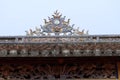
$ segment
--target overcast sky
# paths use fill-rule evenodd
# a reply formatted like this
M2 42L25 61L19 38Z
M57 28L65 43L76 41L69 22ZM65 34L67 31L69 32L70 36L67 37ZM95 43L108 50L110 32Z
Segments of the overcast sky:
M46 18L46 20L48 16L53 17L51 16L55 10L57 10L63 14L63 16L66 16L66 19L70 18L71 20L71 24L75 24L75 28L78 27L81 29L89 30L89 34L120 34L120 0L0 0L0 36L7 35L25 35L25 30L29 30L30 28L34 29L36 25L37 26L39 27L39 25L43 24L43 19Z

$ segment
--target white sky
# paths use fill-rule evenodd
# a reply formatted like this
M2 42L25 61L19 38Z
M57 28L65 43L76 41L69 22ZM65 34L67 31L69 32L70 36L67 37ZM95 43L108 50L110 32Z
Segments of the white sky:
M63 15L64 17L65 15L67 19L70 18L71 20L71 24L75 24L75 27L80 27L80 29L90 30L89 31L89 33L92 34L120 34L120 0L0 0L0 36L7 35L25 35L25 30L29 30L29 28L30 28L34 29L36 25L37 26L39 27L40 24L43 24L43 19L46 18L47 20L47 17L52 15L55 10L59 10Z

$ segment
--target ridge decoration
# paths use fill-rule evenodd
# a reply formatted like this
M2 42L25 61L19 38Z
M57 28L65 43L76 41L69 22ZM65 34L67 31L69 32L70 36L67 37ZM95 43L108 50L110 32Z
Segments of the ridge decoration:
M52 18L50 17L48 17L48 20L44 19L44 25L40 25L40 28L38 27L35 28L35 30L29 29L29 31L25 31L27 36L33 36L37 35L35 36L48 35L88 35L88 31L85 32L84 29L81 31L80 32L79 27L76 29L72 28L74 27L74 24L70 25L70 20L69 18L66 22L65 20L66 16L62 17L62 14L61 14L56 10L52 16Z

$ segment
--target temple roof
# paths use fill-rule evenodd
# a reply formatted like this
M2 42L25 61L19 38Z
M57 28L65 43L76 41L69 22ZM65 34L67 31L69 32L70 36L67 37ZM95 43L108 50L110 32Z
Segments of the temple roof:
M63 18L62 15L57 11L56 10L52 16L52 18L48 16L48 20L44 19L44 25L40 25L40 27L36 27L35 30L30 29L27 31L25 36L0 36L0 57L75 57L94 56L120 56L120 35L89 35L87 30L85 33L84 29L80 31L79 28L75 29L74 24L72 25L70 25L70 20L69 18L66 22L65 19L65 15Z

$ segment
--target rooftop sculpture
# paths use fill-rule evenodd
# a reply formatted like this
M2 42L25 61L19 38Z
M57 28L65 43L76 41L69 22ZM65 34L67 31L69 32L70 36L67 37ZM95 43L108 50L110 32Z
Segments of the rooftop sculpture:
M29 31L25 31L27 36L33 36L37 35L35 36L49 35L88 35L88 31L87 30L85 34L84 29L81 31L80 32L79 27L76 29L74 29L74 24L70 25L70 20L69 18L66 22L65 19L66 16L62 17L62 14L61 14L56 10L52 16L52 18L50 17L48 17L48 20L44 19L44 25L40 25L40 27L36 27L34 31L31 29Z

